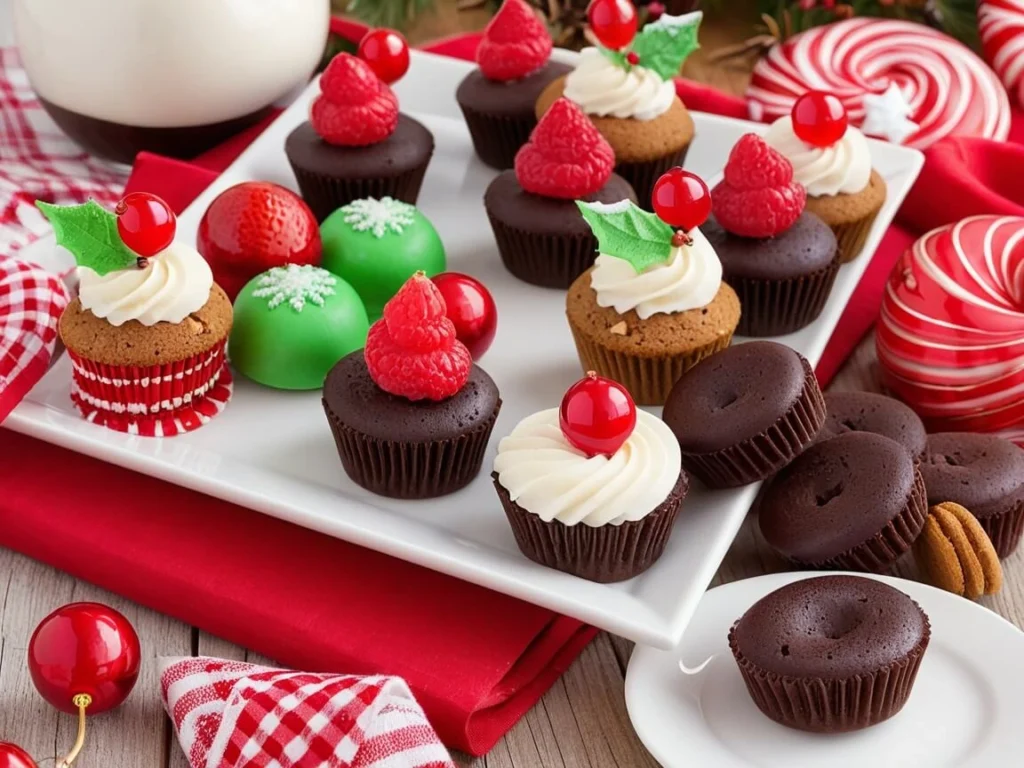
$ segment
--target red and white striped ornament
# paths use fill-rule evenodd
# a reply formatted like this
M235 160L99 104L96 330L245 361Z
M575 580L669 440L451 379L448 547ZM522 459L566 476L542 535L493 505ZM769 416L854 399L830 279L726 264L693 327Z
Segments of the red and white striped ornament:
M1017 106L1024 107L1024 0L978 0L977 9L979 31L985 58L998 75L1010 96Z
M883 383L918 412L931 431L963 431L996 432L1024 446L1024 217L975 216L937 229L921 237L898 262L887 283L876 338Z

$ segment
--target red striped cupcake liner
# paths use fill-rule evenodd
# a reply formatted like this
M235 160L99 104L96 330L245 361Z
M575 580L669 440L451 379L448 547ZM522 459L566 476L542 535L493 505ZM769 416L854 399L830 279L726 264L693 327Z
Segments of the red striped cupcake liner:
M93 423L121 432L150 437L168 437L192 431L205 424L224 409L233 391L232 377L226 362L226 339L210 349L192 357L157 366L113 366L95 362L67 350L73 365L72 400L85 419Z

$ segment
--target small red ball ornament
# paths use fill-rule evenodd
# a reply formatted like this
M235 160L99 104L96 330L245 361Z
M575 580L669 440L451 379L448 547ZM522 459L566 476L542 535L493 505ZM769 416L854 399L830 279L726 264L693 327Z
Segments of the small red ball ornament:
M455 326L457 338L467 347L473 359L478 360L492 344L497 329L497 309L492 296L486 287L478 280L468 275L451 272L435 275L432 280L444 298L447 310L446 314Z
M801 96L794 104L791 113L794 131L798 138L815 147L828 147L840 140L844 135L848 126L848 115L842 102L832 94L819 91L809 91Z
M369 30L360 40L357 51L357 56L368 64L377 76L385 83L392 84L405 75L410 65L410 56L408 44L402 34L390 29L379 28Z
M569 443L591 457L599 455L611 456L625 443L635 427L637 415L635 403L629 393L621 384L591 371L567 390L560 405L559 418L561 430Z
M176 218L169 205L162 199L152 194L141 192L135 192L127 195L119 201L115 209L118 233L126 246L141 257L146 258L154 256L170 245L174 238L176 229Z
M712 203L710 191L704 181L699 176L676 166L663 174L656 182L652 190L652 204L655 214L667 224L688 231L703 224L711 213Z
M35 761L22 749L16 745L5 742L0 742L0 768L37 768Z
M632 42L636 35L638 27L638 14L632 0L592 0L587 10L587 17L592 31L600 43L607 48L617 50L624 48Z

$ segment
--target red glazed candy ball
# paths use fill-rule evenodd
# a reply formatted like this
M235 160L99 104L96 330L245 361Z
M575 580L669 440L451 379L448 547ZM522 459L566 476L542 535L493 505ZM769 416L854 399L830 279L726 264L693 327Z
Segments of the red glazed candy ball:
M16 745L5 742L0 742L0 768L37 768L37 765L31 757L22 749Z
M141 257L152 257L170 245L174 238L176 229L176 218L169 205L163 200L155 195L143 192L135 192L127 195L119 201L115 209L118 233L125 245Z
M637 417L635 404L629 393L620 383L588 371L586 376L571 386L564 396L560 407L559 418L561 430L569 443L591 457L598 455L612 456L625 442L635 427Z
M445 301L447 316L455 325L457 339L467 347L473 359L478 360L492 344L497 329L497 311L495 303L489 291L482 283L471 276L459 273L448 272L435 275L432 279Z
M652 205L657 216L669 225L687 231L704 223L710 214L712 207L711 195L707 186L700 177L679 167L669 170L658 179L652 190Z
M791 112L794 132L802 141L817 147L831 146L843 137L848 127L848 115L842 102L834 95L819 91L808 91L795 102Z
M404 37L394 30L383 28L368 30L359 43L356 55L368 64L381 81L391 84L402 78L408 70L410 63L409 47Z
M590 26L598 41L607 48L617 50L628 46L636 36L638 25L638 15L632 0L592 0L587 10L587 15Z

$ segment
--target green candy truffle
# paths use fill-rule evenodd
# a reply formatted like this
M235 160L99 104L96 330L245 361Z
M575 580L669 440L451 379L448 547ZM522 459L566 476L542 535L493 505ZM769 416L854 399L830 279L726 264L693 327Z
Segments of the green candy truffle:
M285 390L311 390L321 388L329 370L344 356L365 346L369 325L367 314L361 299L353 287L332 273L315 266L290 264L283 267L275 267L255 277L244 286L234 302L234 321L228 349L231 364L241 374L263 385Z
M323 267L350 283L361 297L371 320L380 319L385 304L417 270L431 276L445 271L446 263L443 244L433 225L415 206L387 197L379 199L369 198L354 201L333 212L321 225Z

